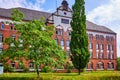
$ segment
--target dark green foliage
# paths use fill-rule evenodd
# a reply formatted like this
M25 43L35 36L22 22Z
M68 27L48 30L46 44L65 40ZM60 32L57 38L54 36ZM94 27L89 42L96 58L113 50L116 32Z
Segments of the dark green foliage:
M120 57L118 57L117 60L117 70L120 70Z
M46 72L44 73L53 72L53 69L48 66L44 66L41 70L41 72Z
M71 24L72 29L71 36L70 48L72 55L71 59L75 68L79 70L79 74L80 74L80 70L84 69L86 66L89 60L89 56L90 56L88 48L88 37L86 31L86 17L85 13L84 0L75 0L75 4L72 6L73 14Z
M4 64L4 72L14 72L14 68L8 65L9 64Z

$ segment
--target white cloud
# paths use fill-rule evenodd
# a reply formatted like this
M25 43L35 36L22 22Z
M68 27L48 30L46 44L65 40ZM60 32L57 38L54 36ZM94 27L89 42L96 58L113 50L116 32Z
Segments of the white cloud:
M120 0L108 0L108 3L104 4L105 5L100 5L100 6L94 9L87 14L87 18L88 20L101 25L104 25L111 29L115 32L117 33L117 53L119 57L120 55Z
M9 8L22 7L30 9L39 10L43 10L45 9L41 8L42 4L46 3L45 2L45 0L32 0L34 1L26 0L0 0L0 7L3 8Z

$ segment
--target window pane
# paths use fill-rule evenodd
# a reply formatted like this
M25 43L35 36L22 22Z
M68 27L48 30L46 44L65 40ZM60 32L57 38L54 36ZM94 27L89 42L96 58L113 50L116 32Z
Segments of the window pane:
M68 39L66 42L66 46L69 47L70 41Z
M0 42L3 42L3 36L4 35L0 34Z
M61 46L64 46L64 40L61 40Z
M67 19L61 19L61 23L69 24L69 20Z
M4 30L5 24L4 26L4 22L3 24L2 22L1 29Z

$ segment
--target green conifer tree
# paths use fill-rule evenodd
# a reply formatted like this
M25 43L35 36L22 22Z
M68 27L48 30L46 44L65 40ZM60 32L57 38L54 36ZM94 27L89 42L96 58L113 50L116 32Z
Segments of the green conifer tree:
M75 68L78 69L80 75L80 71L84 69L86 66L89 60L89 56L90 56L88 48L88 37L86 31L86 21L85 8L84 4L85 4L84 0L75 0L75 3L72 7L73 12L71 24L72 29L71 36L70 49L72 54L71 59Z

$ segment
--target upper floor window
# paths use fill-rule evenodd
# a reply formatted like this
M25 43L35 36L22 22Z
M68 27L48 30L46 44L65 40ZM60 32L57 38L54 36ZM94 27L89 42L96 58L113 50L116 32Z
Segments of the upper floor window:
M13 38L11 39L15 41L15 35L10 36Z
M61 46L64 46L64 40L61 40Z
M13 30L13 24L12 23L8 24L10 25L10 30Z
M4 35L0 34L0 42L3 42L3 36Z
M66 46L69 47L70 43L70 41L68 39L66 42Z
M4 30L5 26L3 22L1 25L1 29Z
M69 29L68 34L70 37L71 35L71 31Z
M104 40L104 36L102 35L96 35L96 40L100 40L103 41Z
M92 58L93 54L92 56L92 52L90 52L90 58Z
M90 50L91 49L93 49L93 44L91 42L89 45Z
M109 41L113 41L114 40L113 36L106 36L106 40Z
M3 49L1 48L0 48L0 52L1 54Z
M69 19L61 19L61 23L69 24Z
M89 40L93 40L93 34L89 34Z
M99 44L96 44L96 50L100 49L99 48Z
M58 39L55 39L56 44L58 45Z
M107 50L110 50L110 45L107 45Z
M104 48L104 44L100 44L100 49L103 50Z
M63 30L61 29L56 29L56 34L58 35L62 35L63 34Z

